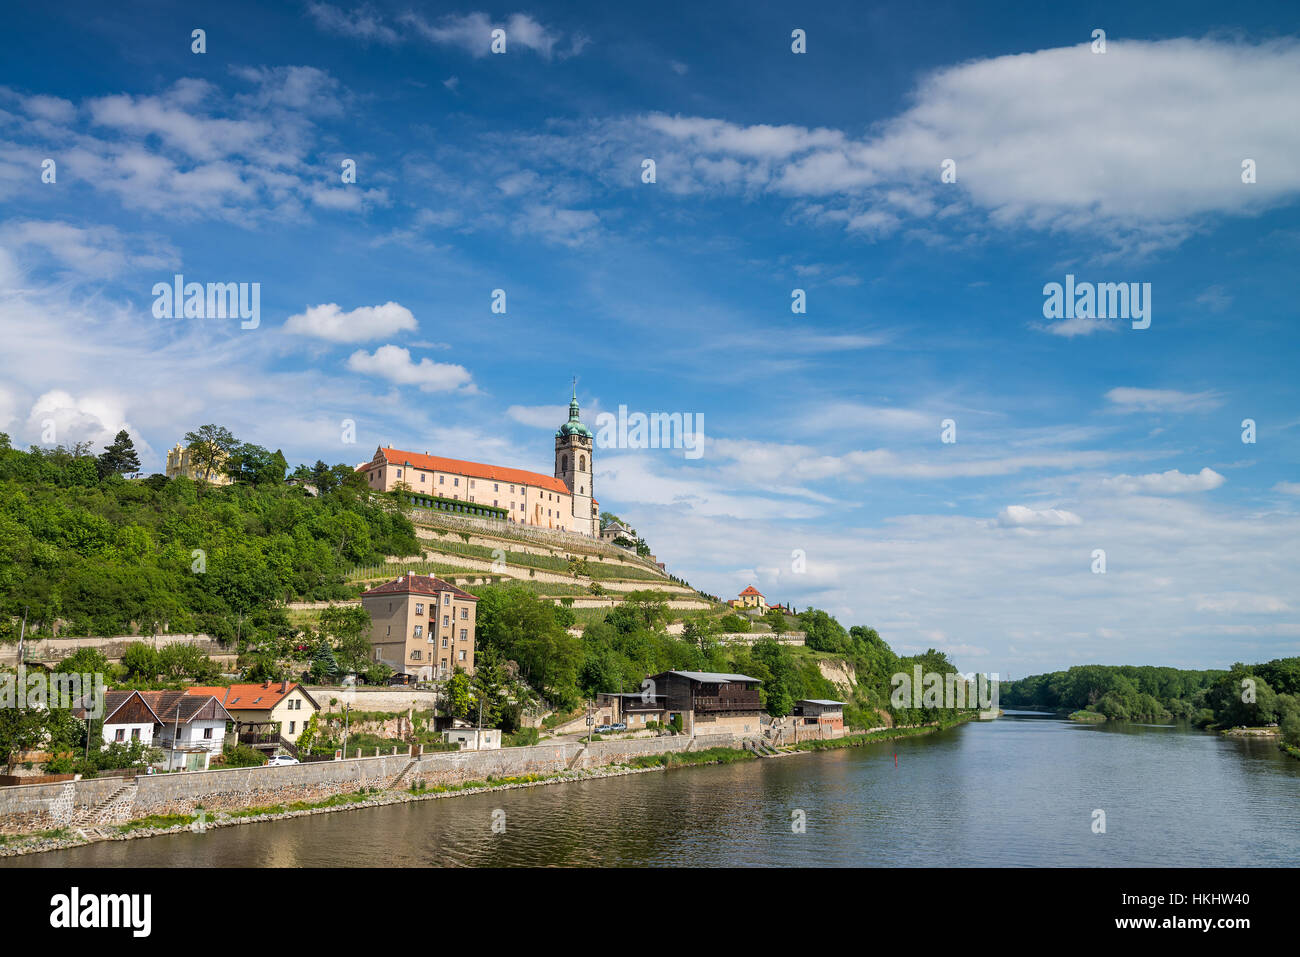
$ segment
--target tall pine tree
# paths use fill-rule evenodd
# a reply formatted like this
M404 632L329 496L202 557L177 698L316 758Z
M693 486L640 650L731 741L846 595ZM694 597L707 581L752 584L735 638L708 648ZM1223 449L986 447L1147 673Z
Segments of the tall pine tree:
M117 434L113 442L105 447L105 451L98 457L98 467L101 478L115 473L136 472L140 470L140 462L129 433L125 430L121 430Z

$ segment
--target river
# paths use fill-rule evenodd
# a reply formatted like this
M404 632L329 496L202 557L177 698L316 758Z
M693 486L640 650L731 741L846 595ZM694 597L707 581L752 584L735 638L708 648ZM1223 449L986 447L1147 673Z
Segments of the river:
M1052 717L1013 712L995 722L969 723L935 734L855 748L730 765L683 769L342 812L125 842L109 842L0 862L7 866L582 866L981 865L1004 866L1296 866L1300 861L1300 762L1283 754L1272 740L1227 739L1181 726L1083 725ZM1094 810L1105 811L1105 833L1093 833ZM801 811L807 823L801 834L791 826Z

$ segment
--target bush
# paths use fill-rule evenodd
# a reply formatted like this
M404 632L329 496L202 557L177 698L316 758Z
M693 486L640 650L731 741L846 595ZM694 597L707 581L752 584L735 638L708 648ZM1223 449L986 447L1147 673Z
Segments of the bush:
M521 747L534 745L538 743L540 736L539 730L534 727L525 727L519 729L516 733L503 736L503 747Z
M225 747L221 755L211 762L228 768L260 766L266 764L268 759L265 755L248 745L239 744Z

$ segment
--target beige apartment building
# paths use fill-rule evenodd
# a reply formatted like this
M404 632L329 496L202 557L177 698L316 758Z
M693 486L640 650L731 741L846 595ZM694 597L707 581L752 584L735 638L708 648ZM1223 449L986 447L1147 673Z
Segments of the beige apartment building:
M399 673L408 673L423 681L449 676L458 667L471 674L474 670L476 597L435 576L408 574L364 592L360 599L371 619L371 644L375 661L382 661Z
M438 456L380 446L371 461L356 467L366 475L369 489L387 492L402 487L416 505L444 509L450 503L465 503L465 511L521 524L599 537L599 504L594 498L593 473L593 432L580 421L580 412L575 393L569 408L569 420L555 432L553 475Z

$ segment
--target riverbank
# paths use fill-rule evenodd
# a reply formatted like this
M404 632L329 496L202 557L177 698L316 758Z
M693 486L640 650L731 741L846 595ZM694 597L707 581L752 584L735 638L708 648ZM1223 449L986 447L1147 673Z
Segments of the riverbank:
M700 752L689 755L690 760L632 766L617 766L524 776L479 782L428 786L418 781L405 790L363 789L314 802L303 801L214 813L154 815L121 824L91 828L59 828L26 835L0 835L0 857L12 857L77 847L100 842L133 840L186 832L204 833L208 829L284 820L304 816L501 791L667 770L671 766L685 766L725 763L754 755L739 749L709 749L733 752L735 757Z
M700 766L726 764L757 760L759 756L744 748L713 747L695 751L678 751L635 757L615 765L576 770L522 775L432 785L422 778L415 778L407 788L395 790L369 786L316 801L298 801L212 812L198 807L198 813L154 814L117 824L77 828L71 826L0 837L0 857L12 857L71 848L100 842L133 840L186 832L203 833L210 829L283 820L312 815L477 794ZM791 748L795 751L808 752L855 746L933 733L976 718L974 713L949 721L916 727L881 729L837 739L805 742Z
M818 751L849 747L860 747L868 744L932 733L950 728L969 721L978 720L977 712L969 712L952 719L919 726L909 726L897 728L877 729L836 739L807 741L791 746L794 751Z

